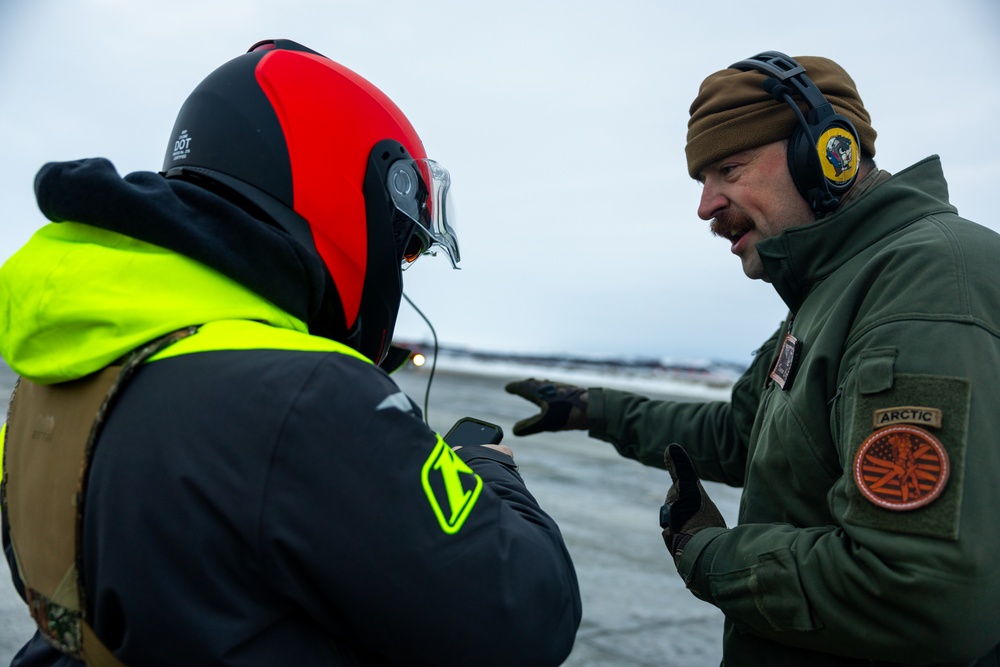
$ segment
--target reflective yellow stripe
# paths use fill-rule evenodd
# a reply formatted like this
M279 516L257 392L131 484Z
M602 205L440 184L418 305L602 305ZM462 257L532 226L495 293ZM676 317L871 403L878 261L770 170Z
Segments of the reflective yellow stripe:
M280 328L259 322L244 320L223 320L202 325L196 334L178 341L148 360L153 361L192 353L221 350L282 349L341 353L369 363L373 363L359 352L339 342L289 329ZM6 429L6 422L0 429L0 462L2 459ZM0 482L3 477L3 469L0 465Z
M260 322L244 320L224 320L207 323L200 326L197 333L173 344L151 357L149 362L192 353L225 350L280 349L308 351L335 352L354 357L368 363L373 363L359 352L342 343L328 339L289 329L276 327Z
M225 320L203 324L195 334L179 340L150 358L149 362L193 353L224 350L281 349L341 353L372 364L364 355L342 343L292 330L275 327L259 322L243 320ZM480 495L483 485L482 479L457 456L438 434L437 444L423 466L421 480L426 495L442 530L449 535L459 532ZM0 462L2 459L7 423L0 427ZM0 482L4 472L0 466Z

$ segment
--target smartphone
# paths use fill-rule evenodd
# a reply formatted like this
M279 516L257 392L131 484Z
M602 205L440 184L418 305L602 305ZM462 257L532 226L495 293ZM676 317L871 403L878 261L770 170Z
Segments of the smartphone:
M457 421L444 437L445 442L451 447L490 444L498 444L503 439L503 431L501 427L495 424L469 417L465 417Z

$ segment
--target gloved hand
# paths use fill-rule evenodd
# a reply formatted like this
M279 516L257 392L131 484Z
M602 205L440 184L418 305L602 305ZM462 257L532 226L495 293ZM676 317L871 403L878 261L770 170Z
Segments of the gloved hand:
M660 511L660 524L663 529L663 540L677 565L685 547L694 534L706 528L715 527L726 527L723 517L705 491L684 449L679 444L669 444L664 455L664 461L673 483L668 491L665 502Z
M587 389L575 386L530 378L530 379L510 382L504 387L507 392L524 398L541 407L541 413L514 423L513 432L516 436L523 436L545 431L558 431L588 428L587 409Z

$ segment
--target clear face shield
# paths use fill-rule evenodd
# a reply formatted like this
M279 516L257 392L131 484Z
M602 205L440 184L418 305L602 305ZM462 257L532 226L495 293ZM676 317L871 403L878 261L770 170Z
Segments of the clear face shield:
M459 268L460 255L457 238L454 228L454 210L450 192L450 174L442 165L430 159L400 159L390 165L386 178L386 187L391 196L397 212L407 221L412 223L412 230L403 251L401 265L404 271L419 257L424 254L437 255L435 248L443 249L455 269Z

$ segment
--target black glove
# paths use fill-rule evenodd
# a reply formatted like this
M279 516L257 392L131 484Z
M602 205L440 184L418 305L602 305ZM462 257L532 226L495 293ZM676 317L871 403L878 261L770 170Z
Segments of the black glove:
M669 444L664 455L664 462L673 482L667 494L665 502L660 511L660 524L663 529L663 540L677 565L686 545L694 534L706 528L715 527L726 527L724 519L705 491L684 449L679 444Z
M517 436L523 436L545 431L558 431L588 428L587 409L587 389L579 387L542 380L532 379L509 382L504 388L507 392L524 398L541 407L542 411L537 415L518 421L513 428L513 433Z

